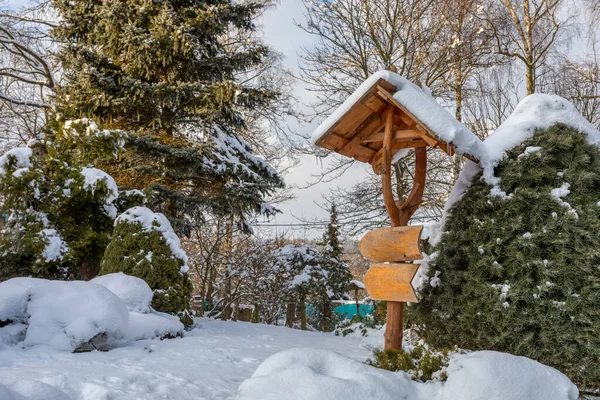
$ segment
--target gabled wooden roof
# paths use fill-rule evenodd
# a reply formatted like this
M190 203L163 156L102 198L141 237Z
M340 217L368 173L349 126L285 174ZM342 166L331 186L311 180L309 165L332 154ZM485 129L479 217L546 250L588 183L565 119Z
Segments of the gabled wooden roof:
M389 103L395 107L393 132L392 155L400 149L422 147L438 147L450 155L455 153L454 144L445 142L394 98L394 93L398 90L394 85L382 78L376 81L350 108L319 137L315 141L316 145L362 162L369 162L377 173L377 164L381 164L384 129L384 113ZM475 162L479 162L477 158L467 153L462 154Z

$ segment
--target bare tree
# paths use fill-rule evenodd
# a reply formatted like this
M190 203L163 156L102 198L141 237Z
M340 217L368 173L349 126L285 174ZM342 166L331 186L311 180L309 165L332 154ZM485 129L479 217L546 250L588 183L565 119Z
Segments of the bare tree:
M484 139L510 116L516 105L520 101L519 92L519 88L522 82L517 75L510 64L490 68L478 74L473 79L473 89L465 100L464 105L465 123L480 139Z
M319 38L315 48L302 48L300 78L317 97L314 107L316 115L326 114L335 108L366 79L375 72L393 66L397 67L399 74L410 80L423 83L434 88L448 70L446 56L437 39L443 28L437 17L439 1L431 0L348 0L317 2L305 0L306 12L306 23L298 25L306 32Z
M48 2L41 2L18 11L0 10L0 129L3 133L4 144L9 146L35 138L39 138L50 106L48 100L57 87L58 68L52 57L52 50L57 45L49 36L49 30L54 27L54 17Z
M596 126L600 126L600 61L594 51L591 55L580 61L562 59L554 72L550 86L551 91L573 102L578 111L589 121Z
M494 38L498 54L521 61L525 69L525 81L528 95L535 92L542 66L547 63L547 58L551 51L559 44L561 37L569 18L562 18L561 10L564 0L492 0L486 6L488 27Z

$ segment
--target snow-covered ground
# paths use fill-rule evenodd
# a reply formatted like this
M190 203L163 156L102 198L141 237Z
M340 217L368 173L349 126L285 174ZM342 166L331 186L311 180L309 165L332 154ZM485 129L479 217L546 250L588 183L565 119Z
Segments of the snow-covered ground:
M251 377L261 362L275 353L292 348L308 348L333 351L358 361L363 361L371 355L370 344L382 344L382 337L357 338L353 337L338 337L331 334L293 330L288 328L240 322L229 322L201 319L197 328L187 333L184 338L167 340L149 340L133 342L128 346L108 351L76 354L35 349L21 350L16 347L4 347L0 352L0 400L18 400L2 391L2 385L18 391L13 385L17 379L22 387L35 388L35 381L52 386L67 395L56 399L88 400L185 399L203 400L232 399L242 381ZM27 395L28 400L53 400L48 397L50 392L41 385L42 396Z

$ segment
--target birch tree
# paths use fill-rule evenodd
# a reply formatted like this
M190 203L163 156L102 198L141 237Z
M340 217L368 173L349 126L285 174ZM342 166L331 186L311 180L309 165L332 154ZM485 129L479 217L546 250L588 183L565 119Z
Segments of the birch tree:
M548 57L559 43L567 21L560 12L565 0L500 0L492 1L486 6L488 26L493 36L498 54L520 61L525 70L525 81L527 94L535 93L542 68L548 61Z

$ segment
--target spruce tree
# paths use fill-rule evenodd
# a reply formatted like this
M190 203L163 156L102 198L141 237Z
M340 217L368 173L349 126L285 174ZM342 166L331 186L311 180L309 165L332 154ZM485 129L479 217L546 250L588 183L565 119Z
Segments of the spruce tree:
M326 253L330 256L336 258L340 258L342 251L342 249L339 238L338 219L338 215L335 203L332 203L330 211L330 220L323 238L324 245L326 246Z
M53 36L65 44L58 56L65 70L64 83L57 91L57 103L64 114L94 118L104 127L121 129L127 132L126 151L117 162L97 162L114 176L119 185L128 188L153 189L146 203L155 210L160 210L178 223L187 218L201 219L206 212L222 216L232 215L240 222L248 213L267 213L272 209L263 206L264 197L283 184L276 171L263 161L253 155L249 146L236 133L246 125L241 113L277 98L278 92L253 88L252 83L240 84L236 78L260 66L270 53L268 47L253 41L232 51L223 40L230 31L254 31L253 20L265 5L261 2L235 2L231 0L191 0L187 1L113 0L54 0L53 5L60 14L61 24L53 30Z
M434 248L435 256L429 264L430 284L423 289L421 301L409 307L413 322L420 326L422 335L431 344L441 348L455 345L472 350L496 350L529 357L561 370L582 388L600 388L600 315L598 308L600 296L600 153L597 146L588 143L582 133L563 125L556 125L548 129L536 131L533 137L511 150L495 168L494 175L501 179L500 186L510 197L502 198L492 195L490 186L477 175L462 199L450 209L441 240Z
M32 142L27 146L12 149L0 157L0 192L4 200L0 203L0 212L7 217L0 232L0 265L9 263L13 264L11 270L3 268L0 279L16 276L26 276L30 275L58 279L90 279L97 274L101 258L113 228L113 222L117 212L115 203L119 195L117 187L112 177L103 171L87 166L94 158L115 156L122 144L119 133L99 129L92 120L65 121L58 114L47 127L44 142Z
M149 208L137 206L126 211L117 218L116 225L112 238L106 249L101 265L100 275L121 272L143 279L153 291L152 307L158 311L177 315L187 328L193 324L193 320L189 313L192 290L192 284L188 275L187 256L180 246L179 241L166 217L159 213L153 213Z
M335 322L332 299L342 299L345 295L352 277L348 265L341 260L342 248L339 237L338 220L338 215L335 204L332 204L330 211L330 221L328 225L327 230L324 234L324 242L325 248L323 255L322 267L327 273L326 286L323 287L316 299L319 305L320 321L321 330L328 332L334 329Z

